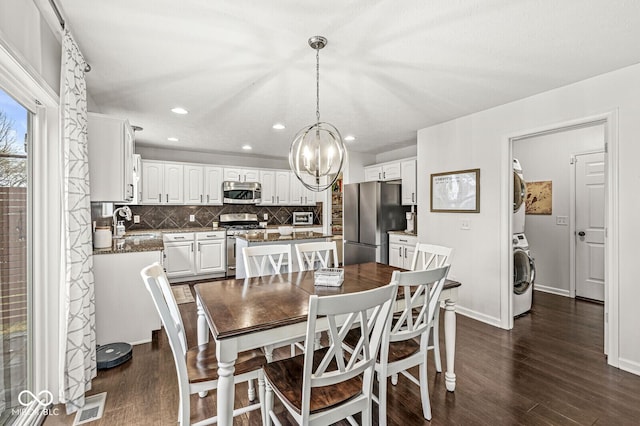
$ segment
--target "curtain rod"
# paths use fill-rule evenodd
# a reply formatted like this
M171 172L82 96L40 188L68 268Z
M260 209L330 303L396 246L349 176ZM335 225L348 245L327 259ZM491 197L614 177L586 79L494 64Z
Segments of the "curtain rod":
M49 0L49 2L60 24L63 30L64 28L65 30L65 21L62 16L54 0Z

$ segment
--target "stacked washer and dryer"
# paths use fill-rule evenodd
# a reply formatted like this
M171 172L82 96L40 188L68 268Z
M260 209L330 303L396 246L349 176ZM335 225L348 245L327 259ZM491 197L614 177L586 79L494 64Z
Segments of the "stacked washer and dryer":
M525 206L526 188L521 165L518 160L514 158L513 161L514 194L513 199L513 248L513 309L514 317L522 315L530 311L532 306L533 286L535 275L535 264L533 259L530 254L528 242L525 235Z

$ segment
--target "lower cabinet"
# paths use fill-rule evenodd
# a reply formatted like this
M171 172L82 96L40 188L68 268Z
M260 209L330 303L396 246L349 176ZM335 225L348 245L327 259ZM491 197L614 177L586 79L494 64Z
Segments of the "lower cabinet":
M188 280L196 277L212 275L221 276L226 273L226 235L224 230L217 231L190 233L167 233L163 234L164 246L164 267L168 278L173 282Z
M406 269L411 269L411 266L414 255L417 242L417 236L406 236L398 234L389 234L389 265Z
M98 345L117 342L124 342L135 344L150 342L152 337L152 331L161 329L161 321L152 299L145 286L140 274L141 269L153 263L161 261L161 251L156 251L143 252L103 254L93 256L95 304L96 337Z

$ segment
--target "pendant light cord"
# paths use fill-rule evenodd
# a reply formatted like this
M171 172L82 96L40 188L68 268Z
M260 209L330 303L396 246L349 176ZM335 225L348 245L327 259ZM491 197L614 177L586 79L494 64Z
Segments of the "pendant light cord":
M316 111L317 125L319 126L320 119L319 102L319 48L316 48L316 90L317 94Z

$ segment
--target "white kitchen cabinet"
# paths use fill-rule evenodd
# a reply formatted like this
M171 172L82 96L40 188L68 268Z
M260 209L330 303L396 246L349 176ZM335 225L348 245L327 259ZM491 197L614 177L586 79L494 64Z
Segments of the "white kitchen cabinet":
M289 205L315 205L316 201L317 193L306 188L300 181L294 173L290 173L291 176L290 181L290 196Z
M184 165L180 163L171 163L156 161L142 160L142 203L149 204L184 204Z
M222 167L210 166L204 166L204 195L206 204L214 204L221 205L223 201L222 191L223 171Z
M417 194L416 189L417 185L417 161L413 159L401 161L402 195L402 205L417 205Z
M133 201L135 196L134 181L134 133L128 121L123 119L108 116L103 114L89 113L88 118L87 131L91 196L91 201L115 202L122 203Z
M224 168L224 181L250 182L258 182L260 178L259 170L255 169L229 168Z
M168 278L191 276L195 275L196 271L195 264L195 237L194 233L173 233L173 234L163 234L164 244L164 266Z
M185 164L184 167L184 199L186 204L203 204L205 200L204 195L204 167L199 165Z
M185 204L222 204L222 168L213 166L204 166L196 164L187 164L184 164L184 200Z
M124 342L135 344L150 342L152 337L152 331L161 329L160 319L152 300L140 276L141 269L155 262L161 262L161 251L156 251L103 254L93 256L93 263L95 302L95 320L97 345L102 345L115 342Z
M163 233L164 247L164 265L167 276L171 282L175 282L210 276L223 276L226 272L226 230L212 231L207 232L187 233Z
M219 273L226 273L226 239L223 231L217 231L213 232L204 232L196 233L196 254L195 263L197 275Z
M276 189L275 170L261 170L260 173L260 181L262 189L261 196L262 200L260 204L263 205L276 205Z
M417 236L407 236L399 234L389 234L389 265L410 270L417 242Z
M401 166L400 162L392 162L383 164L368 166L364 168L365 174L365 181L383 181L396 180L401 179Z

